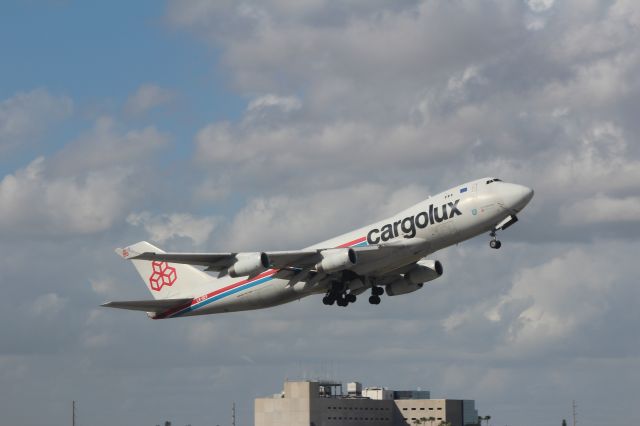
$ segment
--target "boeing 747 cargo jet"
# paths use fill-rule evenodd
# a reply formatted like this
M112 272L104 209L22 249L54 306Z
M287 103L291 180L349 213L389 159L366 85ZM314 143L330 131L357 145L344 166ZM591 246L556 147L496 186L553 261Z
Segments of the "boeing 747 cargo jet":
M502 243L496 239L496 232L507 228L518 220L517 216L533 197L534 191L525 186L504 182L496 178L484 178L460 185L433 196L389 218L300 250L289 251L225 253L167 253L144 241L115 251L124 258L131 260L153 296L154 300L108 302L102 306L148 312L150 318L158 319L259 309L283 304L314 294L323 294L324 305L346 306L356 301L359 295L369 291L369 303L378 305L382 295L395 296L418 291L425 283L442 276L443 268L439 261L425 258L438 250L488 232L490 248L499 249Z

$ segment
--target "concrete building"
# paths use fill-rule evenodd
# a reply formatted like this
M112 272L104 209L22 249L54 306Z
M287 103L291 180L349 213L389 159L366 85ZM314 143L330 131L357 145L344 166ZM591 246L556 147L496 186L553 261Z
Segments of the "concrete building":
M435 426L445 422L450 422L451 426L477 425L477 413L474 400L430 399L429 391L395 391L384 388L363 388L359 382L348 383L345 395L341 383L326 381L286 381L283 392L264 398L256 398L255 403L255 426L413 426L422 420L424 425Z

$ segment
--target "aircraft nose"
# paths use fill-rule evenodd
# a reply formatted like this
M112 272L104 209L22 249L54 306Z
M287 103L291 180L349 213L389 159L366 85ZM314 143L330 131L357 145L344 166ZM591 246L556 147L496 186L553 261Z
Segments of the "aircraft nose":
M534 193L534 190L528 187L522 185L514 184L509 184L505 189L504 200L508 207L515 210L519 211L523 209L530 201L533 197Z

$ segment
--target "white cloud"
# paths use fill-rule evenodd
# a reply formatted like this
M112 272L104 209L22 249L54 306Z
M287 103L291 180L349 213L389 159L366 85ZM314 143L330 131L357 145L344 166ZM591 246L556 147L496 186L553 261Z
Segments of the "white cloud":
M41 235L89 234L104 231L123 215L129 203L141 192L140 187L149 171L140 165L153 160L152 154L166 144L166 137L151 127L142 130L122 132L110 118L101 118L90 132L66 146L48 159L40 156L24 167L4 176L0 181L0 228L8 235Z
M302 105L299 99L293 96L285 97L272 94L268 94L254 99L249 103L248 110L250 112L255 112L262 109L275 108L280 109L285 112L290 112L301 108Z
M30 310L33 315L40 317L50 318L55 316L62 311L67 303L67 300L55 293L47 293L38 297L31 303Z
M5 153L27 143L33 138L38 136L52 123L69 117L73 110L73 103L71 99L65 96L56 96L43 89L36 89L29 92L21 92L8 99L0 102L0 153Z
M530 9L535 12L543 12L553 7L555 0L527 0L527 4Z
M258 197L250 200L246 206L236 214L227 231L229 236L225 239L235 249L242 250L289 249L300 248L338 235L352 229L383 218L396 212L399 206L408 206L429 196L425 190L416 186L410 186L399 190L381 185L363 184L333 190L315 191L304 196L290 196Z
M108 228L124 208L128 193L126 182L127 172L118 173L94 172L82 177L60 177L52 176L48 173L46 161L42 156L31 162L28 166L4 177L0 182L0 228L6 234L32 234L61 235L67 233L77 233L82 234L98 232Z
M129 97L126 102L124 108L125 112L130 115L140 115L147 112L152 109L170 103L176 98L176 94L172 91L153 84L144 84L138 88L136 92Z
M128 215L127 220L128 223L135 226L143 226L153 241L163 243L174 238L182 237L188 238L196 245L200 246L207 242L218 223L218 219L214 217L197 217L187 213L177 213L154 215L147 211L138 213L132 213Z
M108 277L104 277L98 278L89 279L90 284L93 291L98 294L103 295L110 294L114 294L114 290L116 289L116 284L112 278Z
M607 241L587 246L571 246L564 253L560 251L539 265L528 267L522 265L515 271L512 283L504 293L488 296L463 310L457 309L441 322L447 333L457 334L475 330L483 330L487 339L493 342L489 350L495 356L507 359L522 357L534 358L559 353L572 357L579 351L587 350L592 354L612 351L600 347L599 341L618 326L610 319L620 314L618 309L624 309L617 294L629 289L633 280L629 280L626 275L633 262L634 244ZM626 339L621 333L615 339Z
M117 167L137 166L141 163L150 162L154 160L153 154L163 148L167 146L169 137L152 126L147 127L141 130L125 130L111 117L103 116L96 120L93 128L68 144L53 157L53 166L58 174L74 174Z
M627 223L640 222L640 197L614 198L601 194L594 197L578 200L561 211L561 216L563 224L571 226L574 225L584 225L602 223Z

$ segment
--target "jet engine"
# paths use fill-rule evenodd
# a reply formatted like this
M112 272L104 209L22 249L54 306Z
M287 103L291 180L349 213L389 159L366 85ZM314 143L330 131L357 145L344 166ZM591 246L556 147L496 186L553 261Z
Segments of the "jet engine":
M228 275L234 278L238 277L255 275L264 271L270 267L270 260L267 254L263 252L258 253L250 253L237 256L237 260L228 270Z
M416 266L409 271L404 275L407 280L414 284L423 283L430 281L437 278L443 274L443 269L442 265L439 261L435 260L422 260L417 262Z
M322 260L315 265L315 269L320 272L329 273L335 272L351 268L357 263L357 254L352 248L340 248L338 249L330 249L321 251Z
M391 283L386 286L386 292L388 296L393 296L405 294L413 292L423 287L423 283L414 283L404 278L399 278L399 279Z

